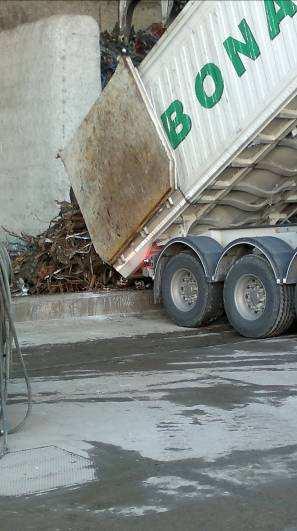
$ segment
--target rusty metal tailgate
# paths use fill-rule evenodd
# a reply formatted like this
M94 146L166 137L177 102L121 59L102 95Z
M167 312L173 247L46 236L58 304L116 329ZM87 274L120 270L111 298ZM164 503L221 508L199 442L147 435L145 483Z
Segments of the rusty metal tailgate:
M69 144L61 155L96 250L103 260L112 264L120 256L123 251L166 199L175 186L175 163L162 129L158 121L136 70L128 58L122 58L114 75L100 97L94 105Z

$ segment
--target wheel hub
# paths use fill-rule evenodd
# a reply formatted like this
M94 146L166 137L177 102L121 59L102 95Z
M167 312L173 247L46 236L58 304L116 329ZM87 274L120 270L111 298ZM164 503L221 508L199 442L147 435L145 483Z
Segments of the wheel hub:
M266 305L266 290L261 280L257 277L253 275L243 275L238 281L235 290L235 301L238 311L245 319L254 320L260 317L264 312Z
M197 301L198 297L198 284L195 277L192 272L188 269L180 269L174 273L171 283L171 295L174 303L179 310L184 311L188 311L192 309L195 305Z

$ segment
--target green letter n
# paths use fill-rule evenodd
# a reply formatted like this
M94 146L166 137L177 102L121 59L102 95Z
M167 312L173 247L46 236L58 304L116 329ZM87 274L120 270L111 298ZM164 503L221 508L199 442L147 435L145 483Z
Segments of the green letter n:
M242 54L253 60L255 60L260 54L259 47L252 33L248 24L244 18L238 26L240 30L245 42L242 42L230 36L225 40L223 44L232 63L239 77L245 73L246 69L239 54Z
M161 116L162 123L168 138L173 149L176 149L178 145L182 142L191 130L191 120L188 115L183 113L183 105L181 101L175 99Z
M297 7L295 3L291 0L264 0L269 33L271 41L280 33L280 22L287 16L293 17L297 11ZM279 7L278 11L276 11L276 7L275 5L276 3Z

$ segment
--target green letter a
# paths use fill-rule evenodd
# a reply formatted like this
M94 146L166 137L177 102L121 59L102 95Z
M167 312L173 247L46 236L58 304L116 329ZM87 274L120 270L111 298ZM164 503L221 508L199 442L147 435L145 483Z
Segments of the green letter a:
M280 33L280 22L287 16L293 17L297 11L297 7L295 3L291 0L264 0L269 33L271 41ZM275 5L276 3L279 7L278 11L276 11L276 7Z
M245 42L239 41L230 36L225 40L223 44L232 63L235 69L238 76L242 76L246 70L241 58L240 58L239 54L243 54L253 60L255 60L260 54L259 47L252 33L248 24L244 18L238 26L244 38Z
M173 149L176 149L178 145L182 142L191 130L191 120L188 115L183 113L183 105L181 101L175 99L161 116L162 123L168 138Z

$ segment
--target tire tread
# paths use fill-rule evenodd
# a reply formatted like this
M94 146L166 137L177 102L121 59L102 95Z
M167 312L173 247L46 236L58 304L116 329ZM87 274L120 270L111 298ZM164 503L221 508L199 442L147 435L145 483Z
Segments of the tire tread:
M168 302L168 296L163 292L164 286L164 281L168 272L168 268L171 268L173 262L177 262L187 257L189 268L191 264L197 268L197 265L201 270L200 275L204 274L202 266L198 258L187 252L182 252L177 255L173 256L167 263L163 272L162 286L162 296L165 308L168 314L179 326L192 327L197 327L202 325L206 325L218 319L224 313L223 298L223 287L222 283L208 283L204 276L204 292L206 299L206 303L204 308L200 315L194 316L187 321L183 319L183 323L180 319L177 311L176 311L172 300Z
M293 322L295 316L294 307L294 287L291 285L280 285L275 283L279 292L279 307L278 314L275 320L271 325L271 328L265 331L265 334L257 336L250 335L247 337L264 337L266 338L278 336L286 332ZM247 262L247 256L250 257L254 257L257 261L261 260L269 267L267 260L263 257L257 255L245 255L237 260L227 275L226 281L232 273L234 266L238 267L241 264L246 264ZM251 262L251 258L248 259ZM237 327L233 325L235 329ZM227 312L228 314L228 307Z

